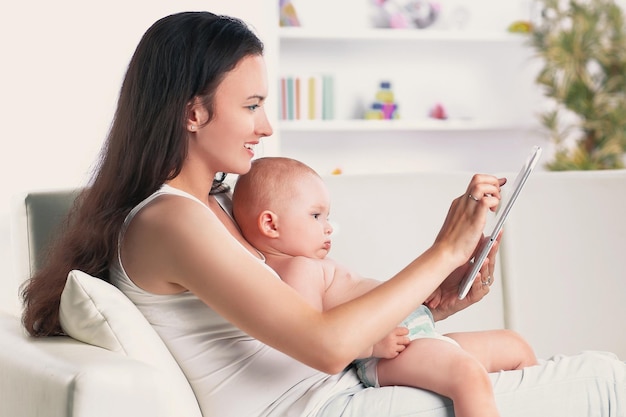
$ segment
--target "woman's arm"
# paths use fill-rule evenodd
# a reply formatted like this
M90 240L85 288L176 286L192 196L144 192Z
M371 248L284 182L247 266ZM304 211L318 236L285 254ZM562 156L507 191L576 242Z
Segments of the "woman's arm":
M470 184L472 193L487 192L493 196L476 203L465 195L453 201L449 214L435 243L394 277L355 299L322 312L312 306L292 288L283 282L249 253L226 229L213 213L191 200L180 198L159 199L141 211L128 229L123 247L124 265L134 281L145 289L170 292L188 289L226 319L253 337L315 368L328 373L337 373L360 353L381 339L435 290L444 279L469 259L482 233L488 209L495 208L499 196L497 179L490 176L475 176Z
M380 281L362 277L331 259L312 259L299 256L278 261L268 259L268 263L278 273L282 280L293 288L301 295L314 307L320 311L327 310L351 300L371 290L380 284ZM355 358L365 358L373 356L384 358L395 358L410 342L407 336L409 329L397 327L375 344L368 347Z

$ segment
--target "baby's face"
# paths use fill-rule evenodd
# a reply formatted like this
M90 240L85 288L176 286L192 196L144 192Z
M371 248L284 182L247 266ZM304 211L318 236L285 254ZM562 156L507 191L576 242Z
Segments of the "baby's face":
M297 181L294 197L285 202L279 214L279 221L280 245L283 252L293 256L303 256L311 258L323 259L331 249L331 236L333 229L329 222L330 198L327 188L319 177L312 175L308 175Z

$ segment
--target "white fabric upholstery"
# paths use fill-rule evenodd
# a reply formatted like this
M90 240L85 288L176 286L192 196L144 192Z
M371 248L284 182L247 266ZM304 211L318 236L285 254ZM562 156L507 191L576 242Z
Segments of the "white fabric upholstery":
M52 417L130 417L145 416L174 417L179 415L170 413L168 387L163 385L160 370L143 362L97 347L82 343L68 337L59 337L36 339L26 336L19 322L14 316L0 312L0 416L31 417L39 416Z
M164 402L169 410L168 415L182 415L190 417L197 417L201 416L199 407L190 385L177 364L156 332L131 301L115 287L99 279L92 277L81 271L71 271L61 297L60 312L61 325L66 333L74 339L136 359L153 367L160 372L155 376L167 387L168 394Z

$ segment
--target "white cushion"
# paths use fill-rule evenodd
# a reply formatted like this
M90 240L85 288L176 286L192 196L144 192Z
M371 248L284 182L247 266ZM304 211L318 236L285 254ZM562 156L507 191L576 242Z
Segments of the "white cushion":
M161 372L171 397L172 415L201 416L197 401L186 378L161 339L138 309L119 289L104 281L77 270L69 272L67 281L61 297L60 312L61 325L65 332L74 339L128 356L153 366Z

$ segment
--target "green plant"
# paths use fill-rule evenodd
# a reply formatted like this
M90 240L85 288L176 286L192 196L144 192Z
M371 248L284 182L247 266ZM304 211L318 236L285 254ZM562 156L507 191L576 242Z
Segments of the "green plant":
M552 106L540 116L542 124L548 131L556 146L556 152L553 160L548 162L547 168L551 170L583 170L623 168L626 145L626 29L622 9L611 0L536 0L542 18L532 26L530 42L543 64L536 79Z

